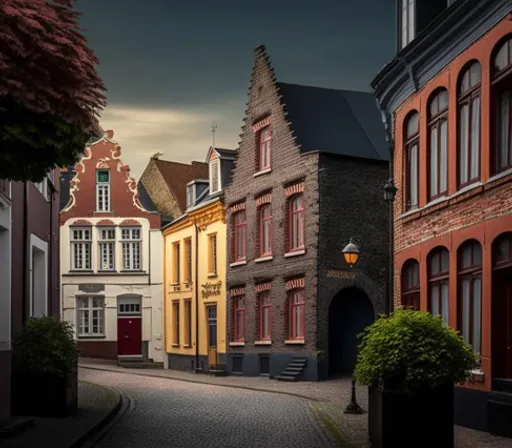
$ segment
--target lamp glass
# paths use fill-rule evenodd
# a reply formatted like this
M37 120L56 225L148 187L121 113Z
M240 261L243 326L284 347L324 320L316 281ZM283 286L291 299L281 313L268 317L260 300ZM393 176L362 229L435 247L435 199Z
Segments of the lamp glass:
M345 252L344 255L345 262L350 266L354 266L357 262L359 257L359 253L355 252Z

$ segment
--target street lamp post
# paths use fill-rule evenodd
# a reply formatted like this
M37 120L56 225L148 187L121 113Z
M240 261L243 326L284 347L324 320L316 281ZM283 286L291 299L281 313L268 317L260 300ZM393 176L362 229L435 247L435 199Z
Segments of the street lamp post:
M389 228L389 245L388 284L388 294L386 306L386 314L392 314L394 306L394 227L394 202L397 191L397 189L393 182L393 178L390 178L385 185L383 189L384 191L384 201L388 204Z
M352 269L357 263L359 261L360 251L358 247L354 242L352 238L350 238L349 242L342 251L346 264ZM352 377L351 394L351 400L344 411L344 413L349 414L361 414L365 412L356 401L356 380Z

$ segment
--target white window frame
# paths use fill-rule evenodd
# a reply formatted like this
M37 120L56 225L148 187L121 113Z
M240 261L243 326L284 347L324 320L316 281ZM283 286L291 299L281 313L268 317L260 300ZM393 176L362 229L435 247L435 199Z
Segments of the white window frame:
M97 169L96 172L96 212L111 212L111 188L110 184L111 174L110 170L106 169ZM98 178L99 172L108 172L109 178L109 182L99 182ZM100 200L100 196L101 196L103 200Z
M220 165L220 161L217 159L213 159L215 160L210 161L209 171L210 175L209 181L210 185L210 193L216 193L220 191L221 191L221 186ZM217 181L216 186L214 183L214 172L216 175Z
M34 185L47 201L51 200L50 199L50 190L49 192L50 187L48 182L50 174L53 171L49 171L47 175L42 181L37 183L33 183Z
M81 295L76 297L76 311L77 309L76 318L76 331L78 338L85 337L100 337L105 336L105 296L98 296L94 295L88 296ZM92 324L91 323L95 316L96 311L99 320L98 331L95 332ZM83 329L87 320L88 331L83 331ZM99 300L102 306L95 306L95 301ZM81 306L83 301L87 302L85 306Z
M49 270L48 261L48 242L44 241L32 233L30 236L30 253L29 251L30 281L29 287L30 293L30 308L29 312L31 317L40 317L44 315L48 315L48 268ZM33 251L35 248L44 254L44 265L42 274L42 284L35 285L34 280L35 282L34 273L35 275ZM41 302L44 304L42 309L37 309Z
M122 271L142 271L142 227L136 226L138 227L121 227L121 236L122 258ZM138 238L134 238L135 231L138 231ZM137 252L138 254L138 261L137 258Z
M195 183L193 184L187 185L187 208L193 206L195 202L196 192L196 187Z
M82 227L70 227L70 243L71 271L92 271L92 227L88 226ZM76 261L76 251L81 247L83 260L82 266L77 266ZM75 232L81 232L83 233L81 238L76 236ZM88 231L88 238L85 237Z
M400 35L400 49L405 48L415 38L416 32L416 4L415 0L400 0L400 8L399 12L400 16L400 27L399 31Z
M98 227L98 271L116 271L116 227ZM107 251L107 257L108 255L109 247L111 253L105 263L104 251ZM104 265L107 264L107 267Z

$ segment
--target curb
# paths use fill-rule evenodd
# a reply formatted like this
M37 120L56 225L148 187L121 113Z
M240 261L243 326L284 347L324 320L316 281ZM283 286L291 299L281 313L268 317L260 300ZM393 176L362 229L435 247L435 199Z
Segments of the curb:
M79 364L79 368L100 371L107 371L116 373L134 375L150 377L191 383L198 384L202 384L221 387L225 387L263 392L272 393L291 396L302 399L315 402L321 402L326 401L315 398L291 392L272 390L247 386L224 384L211 383L204 381L200 381L192 379L187 379L163 376L145 373L140 373L128 371L120 371L120 370Z
M120 411L122 407L124 402L123 398L123 394L117 389L110 387L104 386L96 383L90 382L90 383L102 388L110 390L116 394L118 398L116 404L107 414L103 419L94 426L81 435L76 438L71 444L68 448L78 448L82 446L87 440L91 438L99 432L105 427L117 416Z

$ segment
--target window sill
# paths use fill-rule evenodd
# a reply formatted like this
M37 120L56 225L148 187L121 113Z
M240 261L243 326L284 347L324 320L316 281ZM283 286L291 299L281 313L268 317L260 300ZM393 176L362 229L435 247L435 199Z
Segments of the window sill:
M192 348L192 345L190 344L186 344L182 346L184 347L182 348L188 348L186 349L191 348Z
M508 176L512 174L512 168L510 168L508 169L503 171L490 177L487 182L490 183L497 180L501 179Z
M94 212L93 210L93 214L112 214L116 212L112 210L108 211L99 211L95 210Z
M218 274L216 273L211 273L206 277L211 278L217 278L218 276Z
M67 276L84 275L90 275L94 274L94 271L92 270L70 270L69 273L63 274L61 275L63 276Z
M117 274L118 272L117 270L113 269L105 269L103 270L104 269L96 271L99 273L112 274Z
M489 178L486 182L478 181L463 187L451 195L440 198L428 203L423 207L410 210L400 215L397 219L401 219L405 223L412 221L449 206L456 204L494 188L504 183L512 180L512 168Z
M105 339L106 337L107 336L103 334L99 334L97 335L79 335L76 337L80 340L99 339Z
M247 264L247 261L245 260L241 261L238 261L230 264L229 267L235 267L245 265Z
M180 344L172 343L171 346L175 348L178 347L180 347Z
M267 255L269 256L265 256L255 259L255 263L259 263L268 261L272 261L273 260L273 256L271 255Z
M258 177L262 175L267 174L272 172L272 169L270 168L266 168L268 169L261 170L257 172L252 176L254 177Z
M285 253L284 256L286 258L288 258L303 255L307 252L306 251L305 249L299 249L301 250L297 250Z
M245 347L245 342L229 342L228 346L231 347Z
M294 339L290 340L286 340L283 342L287 345L303 345L305 344L305 340L303 339Z
M261 346L268 346L272 344L272 341L270 340L259 340L261 341L256 341L255 340L254 345Z

